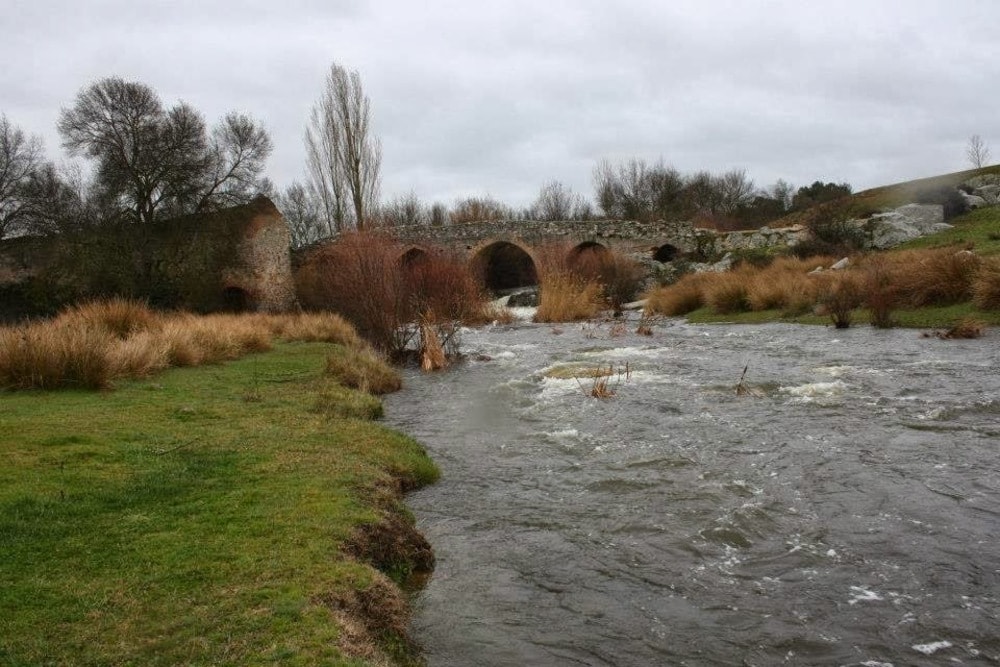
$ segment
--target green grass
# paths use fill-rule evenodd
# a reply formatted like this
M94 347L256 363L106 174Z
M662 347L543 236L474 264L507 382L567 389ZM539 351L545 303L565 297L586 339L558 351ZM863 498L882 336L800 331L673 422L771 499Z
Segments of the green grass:
M931 248L951 246L972 247L976 253L985 256L1000 254L1000 207L989 207L975 210L951 220L949 224L954 225L952 229L915 239L899 246L898 249L910 249Z
M416 441L366 420L338 418L342 415L373 415L372 398L331 386L322 373L330 344L280 344L274 351L218 366L170 370L149 381L128 382L110 394L80 391L0 393L0 541L0 664L156 665L361 664L339 650L347 642L341 602L373 587L381 575L367 565L342 554L341 547L359 525L377 521L382 510L373 503L402 478L415 485L434 481L438 472ZM384 636L385 647L399 642L399 637Z

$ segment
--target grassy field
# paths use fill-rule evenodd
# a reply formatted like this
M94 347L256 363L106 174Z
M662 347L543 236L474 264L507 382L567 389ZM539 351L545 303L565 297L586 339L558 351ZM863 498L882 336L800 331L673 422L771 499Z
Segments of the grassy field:
M413 563L402 543L422 549L400 499L400 491L434 481L439 472L414 440L365 420L343 416L377 414L374 397L344 387L324 371L331 343L278 343L272 351L217 365L172 369L148 379L123 381L115 391L0 392L0 445L5 462L0 473L0 665L119 665L374 664L411 659L405 636L406 604L400 589L380 569L401 580Z

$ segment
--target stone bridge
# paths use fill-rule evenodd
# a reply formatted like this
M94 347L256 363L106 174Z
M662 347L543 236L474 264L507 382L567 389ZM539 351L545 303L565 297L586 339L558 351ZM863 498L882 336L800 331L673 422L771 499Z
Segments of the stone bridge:
M542 254L553 251L574 254L614 250L624 254L653 261L667 262L696 248L697 237L690 222L656 222L644 223L633 221L599 220L595 221L512 221L464 223L442 226L416 226L396 228L392 233L406 248L403 260L413 260L436 247L445 247L466 254L473 266L483 277L487 287L496 290L535 284Z

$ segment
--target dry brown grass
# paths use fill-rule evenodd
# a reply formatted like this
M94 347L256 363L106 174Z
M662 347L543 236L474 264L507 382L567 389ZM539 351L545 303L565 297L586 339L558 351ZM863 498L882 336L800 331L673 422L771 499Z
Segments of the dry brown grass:
M946 331L936 334L943 339L976 339L981 337L985 331L986 325L981 321L975 318L967 317L962 319Z
M972 287L974 305L981 310L1000 310L1000 259L996 257L983 261Z
M260 315L267 327L275 337L291 342L326 342L339 344L353 348L359 348L366 345L352 325L340 315L332 312L302 312L284 315Z
M956 251L952 248L903 251L886 255L886 259L890 264L891 281L898 292L901 304L913 308L934 305L948 305L969 301L973 295L973 284L980 268L981 260L977 255L966 251Z
M750 310L750 305L748 297L750 279L757 271L743 268L722 273L709 274L703 285L705 302L715 313L724 314L743 312Z
M67 309L51 320L0 329L0 389L39 389L72 388L107 389L117 380L149 376L172 366L193 366L220 362L271 349L274 339L335 342L358 350L365 345L344 318L332 314L246 315L224 314L198 316L188 313L158 313L138 302L115 299L90 303Z
M534 318L534 322L561 322L587 320L596 316L602 305L602 295L600 286L596 283L583 281L572 273L559 272L543 273L540 288L540 302Z
M671 317L684 315L700 308L705 304L704 292L702 287L706 274L689 274L682 277L674 284L653 289L646 294L647 302L645 312L649 314L658 314Z

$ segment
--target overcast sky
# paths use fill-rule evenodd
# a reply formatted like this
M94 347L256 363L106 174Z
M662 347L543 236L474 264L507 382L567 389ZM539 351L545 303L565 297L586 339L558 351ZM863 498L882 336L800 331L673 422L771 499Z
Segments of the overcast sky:
M303 131L332 61L360 72L383 147L383 197L413 191L424 200L451 203L459 196L488 193L514 205L528 205L544 182L558 179L591 198L593 166L601 159L662 158L683 172L743 168L761 186L782 178L800 186L817 180L849 182L857 189L968 168L964 150L971 134L980 134L1000 162L1000 4L997 0L821 2L799 1L570 0L425 2L346 0L276 0L215 3L208 0L28 0L5 0L0 48L0 112L26 131L43 136L50 158L64 160L55 126L60 108L71 106L79 89L102 77L116 75L150 84L168 105L184 99L214 121L230 110L248 111L264 123L275 142L267 173L279 187L304 178Z

